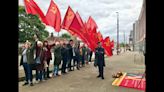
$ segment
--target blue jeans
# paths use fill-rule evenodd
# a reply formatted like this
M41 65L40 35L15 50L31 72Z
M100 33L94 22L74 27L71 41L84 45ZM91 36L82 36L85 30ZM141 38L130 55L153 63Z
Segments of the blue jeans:
M23 63L23 66L25 74L25 79L28 84L29 79L31 83L32 81L32 70L29 64L25 63Z
M43 75L43 71L36 70L36 78L37 82L39 78L41 82Z
M82 55L82 65L86 64L85 63L85 57L86 56Z
M75 66L75 62L76 63L76 67L79 68L80 66L80 57L78 56L74 56L73 58L73 62L74 62L73 66ZM73 68L74 68L75 67L73 67Z
M54 74L57 75L58 75L59 67L59 65L54 65Z

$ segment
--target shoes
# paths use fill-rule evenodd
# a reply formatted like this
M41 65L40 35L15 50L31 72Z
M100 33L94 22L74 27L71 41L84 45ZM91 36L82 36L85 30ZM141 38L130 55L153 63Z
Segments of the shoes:
M26 82L22 85L24 86L29 84L30 83Z
M56 76L60 76L61 75L57 73Z
M104 77L102 77L102 80L104 80Z
M66 72L64 71L61 73L66 74Z
M30 83L30 86L34 86L33 83Z
M80 70L78 67L77 70Z
M69 71L73 71L71 68Z
M101 77L102 76L98 75L97 78Z

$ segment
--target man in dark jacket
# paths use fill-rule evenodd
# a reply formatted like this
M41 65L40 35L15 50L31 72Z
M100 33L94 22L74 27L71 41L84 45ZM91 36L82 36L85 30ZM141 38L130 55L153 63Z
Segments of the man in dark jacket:
M80 43L78 43L80 42L76 43L74 48L73 49L73 59L74 65L75 67L75 62L76 64L76 66L79 71L80 63ZM73 68L74 71L74 67Z
M103 49L100 42L98 42L98 46L95 50L95 55L96 65L98 66L99 72L99 76L98 74L97 78L102 77L100 78L104 79L104 77L103 73L105 64L104 57L105 52L104 51L104 47Z
M62 66L62 73L66 73L66 65L68 58L67 60L68 54L68 50L65 43L64 42L61 50L62 60L63 61Z
M86 52L87 51L86 48L85 44L83 44L82 49L82 65L84 68L85 64Z
M68 45L67 43L68 53L69 53L68 56L68 65L69 71L73 71L71 68L71 64L73 56L73 49L72 48L73 44L73 40L70 40Z

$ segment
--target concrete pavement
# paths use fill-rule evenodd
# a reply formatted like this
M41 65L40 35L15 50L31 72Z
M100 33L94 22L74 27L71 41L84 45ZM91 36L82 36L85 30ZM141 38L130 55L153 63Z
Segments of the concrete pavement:
M105 80L102 80L95 77L98 75L98 69L93 66L93 63L88 65L87 65L79 70L77 70L67 73L69 74L62 75L58 77L52 78L48 80L41 82L43 83L33 84L35 85L31 87L29 86L22 86L23 82L19 82L19 92L144 92L142 91L128 88L112 86L112 82L115 80L112 78L112 74L119 71L131 73L143 73L145 70L144 61L143 62L140 56L137 52L127 52L119 55L120 56L115 55L109 58L106 58L106 66L104 70L105 73L104 74ZM135 58L135 63L134 60L134 56ZM144 57L142 57L143 59L144 60Z

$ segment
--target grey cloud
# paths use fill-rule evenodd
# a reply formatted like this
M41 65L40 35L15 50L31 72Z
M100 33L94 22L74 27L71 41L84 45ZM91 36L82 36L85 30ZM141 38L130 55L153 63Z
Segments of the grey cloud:
M114 39L116 40L117 22L117 17L116 13L118 10L119 14L119 16L120 22L119 20L120 30L120 40L123 41L122 39L123 39L121 35L122 35L121 31L122 32L126 31L127 35L131 32L129 31L132 30L132 25L134 21L138 19L142 4L142 0L54 0L54 1L58 6L61 13L62 19L63 19L67 9L68 5L70 5L74 11L74 12L78 11L80 14L83 20L83 21L87 21L89 17L91 15L96 22L98 26L98 30L100 30L104 38L107 36L109 36ZM48 9L49 4L51 0L35 0L44 12L45 14ZM18 0L20 1L19 4L23 5L23 0ZM62 30L61 33L65 32L67 32ZM48 30L50 30L54 32L54 30L50 29Z

